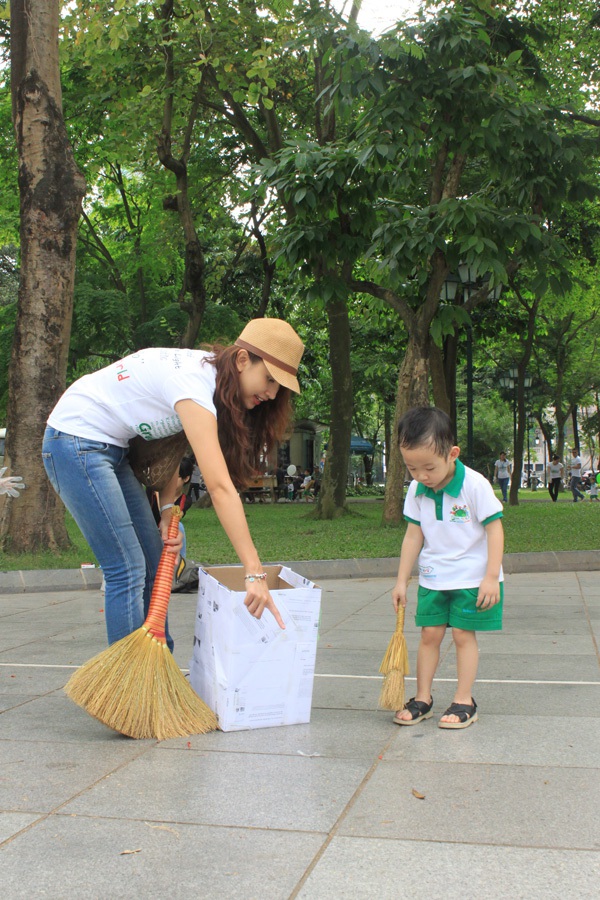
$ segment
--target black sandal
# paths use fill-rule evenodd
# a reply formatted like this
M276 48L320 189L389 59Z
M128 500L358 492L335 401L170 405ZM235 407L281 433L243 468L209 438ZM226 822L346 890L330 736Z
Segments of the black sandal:
M405 704L404 709L411 713L411 719L402 719L397 716L393 717L393 722L399 725L413 725L424 719L431 717L432 713L433 699L432 697L429 704L412 698Z
M453 702L443 715L454 715L459 718L459 722L439 722L438 727L446 729L459 729L466 728L478 719L477 711L477 704L472 697L472 705L462 704Z

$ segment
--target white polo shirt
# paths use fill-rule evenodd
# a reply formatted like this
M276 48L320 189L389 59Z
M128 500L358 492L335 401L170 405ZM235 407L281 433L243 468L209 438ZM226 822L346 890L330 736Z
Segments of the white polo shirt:
M150 441L182 431L182 424L174 408L178 400L191 399L216 416L214 397L216 382L215 366L205 361L209 353L192 349L148 348L133 354L100 370L82 377L69 387L58 402L48 419L48 424L60 431L81 437L126 448L130 439L139 435Z
M456 472L451 481L437 492L413 480L409 487L404 506L404 518L420 527L424 536L424 544L419 557L419 585L434 590L444 590L479 587L487 568L487 537L485 526L502 515L502 504L496 497L488 480L456 459ZM503 580L502 568L499 581Z

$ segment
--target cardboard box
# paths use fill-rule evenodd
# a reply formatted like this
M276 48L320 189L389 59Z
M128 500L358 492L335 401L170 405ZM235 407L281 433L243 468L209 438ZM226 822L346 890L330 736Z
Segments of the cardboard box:
M321 590L311 582L284 566L266 566L267 584L286 626L285 630L281 629L270 612L266 609L260 619L253 618L245 606L244 570L241 566L200 568L199 575L199 592L192 659L190 665L190 681L193 688L217 715L221 731L231 731L310 722L310 717L321 598Z

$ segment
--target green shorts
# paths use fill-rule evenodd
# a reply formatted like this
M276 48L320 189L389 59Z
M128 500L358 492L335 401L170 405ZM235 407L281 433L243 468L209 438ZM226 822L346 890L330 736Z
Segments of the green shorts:
M445 625L471 631L482 631L501 630L504 592L504 584L500 582L500 602L490 608L482 610L476 606L478 588L445 590L438 591L419 586L415 624L420 627Z

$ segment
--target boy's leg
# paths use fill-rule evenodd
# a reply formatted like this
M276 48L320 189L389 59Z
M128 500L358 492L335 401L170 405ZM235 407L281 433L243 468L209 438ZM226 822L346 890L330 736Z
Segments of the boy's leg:
M429 704L431 700L431 691L433 679L439 662L440 648L446 629L445 625L423 627L417 657L417 688L415 696L416 700ZM410 720L412 716L407 709L397 711L396 716L401 719Z
M472 702L472 693L477 674L479 658L478 646L475 632L454 627L453 632L453 639L456 647L457 665L457 686L453 702L470 706ZM459 717L454 715L443 715L439 721L446 722L460 722Z

